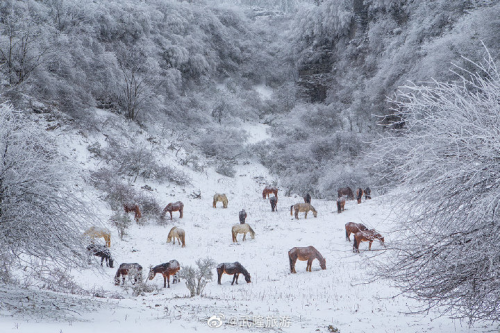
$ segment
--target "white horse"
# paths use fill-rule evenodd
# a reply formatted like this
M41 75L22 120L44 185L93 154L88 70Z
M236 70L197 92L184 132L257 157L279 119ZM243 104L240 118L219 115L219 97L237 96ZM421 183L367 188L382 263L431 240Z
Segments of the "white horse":
M237 234L241 233L245 234L244 235L242 240L245 241L246 237L246 233L250 232L251 237L253 240L255 236L255 232L254 231L248 224L244 223L245 224L237 224L233 225L232 230L232 236L233 242L237 242Z
M173 243L175 246L175 239L177 239L179 244L180 245L182 241L182 247L185 247L185 231L182 229L177 227L173 227L168 234L167 243L171 243L173 237Z

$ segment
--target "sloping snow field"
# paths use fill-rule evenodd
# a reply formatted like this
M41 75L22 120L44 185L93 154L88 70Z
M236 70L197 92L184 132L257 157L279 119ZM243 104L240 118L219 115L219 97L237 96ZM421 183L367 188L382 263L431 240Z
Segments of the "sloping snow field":
M464 323L446 318L438 318L435 312L426 316L404 314L416 308L417 302L401 296L393 298L399 292L385 281L366 282L372 277L367 263L368 259L383 260L385 255L379 243L374 243L370 253L366 242L360 246L361 254L352 253L352 244L345 240L344 224L350 221L360 222L379 231L389 244L397 235L391 232L391 208L384 205L384 197L378 196L358 204L354 201L347 201L345 212L337 214L335 202L312 198L312 204L318 212L318 217L299 215L299 221L290 215L290 205L304 201L300 196L285 197L283 191L279 192L278 212L272 212L268 199L262 199L262 188L273 181L262 166L251 163L238 165L235 178L228 178L209 170L205 173L190 173L193 185L186 187L150 184L162 205L180 200L184 202L184 218L180 219L177 212L163 226L151 221L142 227L134 223L123 241L119 240L116 229L112 228L112 253L115 259L115 269L97 269L98 259L87 270L71 272L82 287L104 297L66 295L41 291L22 292L2 291L10 305L9 311L2 310L0 318L0 332L74 333L99 332L211 332L240 330L298 332L329 332L328 325L343 332L493 332L493 327L469 327ZM252 281L248 285L240 275L239 285L231 285L232 276L224 275L220 286L214 269L214 280L207 285L204 297L187 298L189 293L183 281L164 289L161 275L146 283L156 285L159 291L134 298L130 287L115 286L113 279L117 266L124 262L141 264L144 268L177 259L181 265L194 265L198 258L212 257L217 263L238 261L250 272ZM287 251L293 247L313 245L326 259L327 270L321 270L318 261L313 261L312 272L306 272L306 262L297 261L297 274L290 274ZM247 222L256 232L255 239L238 237L238 243L232 243L231 226L238 223L238 212L244 208L248 215ZM186 230L186 247L165 243L171 226L178 226ZM226 210L219 202L216 209L212 208L212 198L215 193L226 193L230 202ZM42 303L47 309L40 309L40 317L26 316L21 307L38 306ZM103 205L99 210L103 221L108 221L110 211ZM189 194L196 189L201 191L201 199L190 199ZM33 297L44 298L46 302L34 303Z

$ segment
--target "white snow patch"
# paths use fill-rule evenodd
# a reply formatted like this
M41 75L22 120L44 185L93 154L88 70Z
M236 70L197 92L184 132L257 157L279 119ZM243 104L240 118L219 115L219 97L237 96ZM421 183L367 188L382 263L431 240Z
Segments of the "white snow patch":
M252 144L269 139L272 137L269 133L270 126L265 124L258 124L246 123L241 126L242 129L248 133L247 143Z
M273 92L273 90L269 87L263 84L262 84L254 87L255 91L259 94L260 98L265 101L271 99Z

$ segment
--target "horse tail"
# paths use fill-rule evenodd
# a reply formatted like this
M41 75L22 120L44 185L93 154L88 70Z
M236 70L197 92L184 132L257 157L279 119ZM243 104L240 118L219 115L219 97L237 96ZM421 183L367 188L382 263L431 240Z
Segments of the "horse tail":
M292 204L290 212L291 214L292 217L293 215L293 207L294 207Z
M293 271L293 258L292 260L291 249L288 253L289 259L290 269L292 273Z
M248 225L249 230L251 234L252 239L254 239L255 235L255 233L253 229Z
M350 241L348 231L347 228L347 227L346 225L345 231L346 235L346 239L349 239Z
M354 235L353 239L354 237L353 250L355 252L359 252L359 246L355 233Z

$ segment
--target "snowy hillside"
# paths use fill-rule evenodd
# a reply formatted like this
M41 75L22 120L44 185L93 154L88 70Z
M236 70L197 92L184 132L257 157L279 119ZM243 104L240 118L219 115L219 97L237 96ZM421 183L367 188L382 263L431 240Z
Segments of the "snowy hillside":
M208 169L203 173L192 172L187 166L183 169L192 179L192 186L161 185L147 182L162 205L180 200L184 203L184 219L176 212L162 224L147 220L139 225L133 223L123 241L119 239L117 230L109 224L110 210L94 189L87 185L88 197L93 198L101 220L112 231L111 248L116 267L99 269L98 258L94 259L88 269L70 271L75 281L92 295L68 295L36 290L1 289L5 306L0 319L0 332L87 332L97 329L107 332L138 332L164 330L210 332L221 330L248 329L256 331L259 325L267 330L290 332L329 332L328 326L346 332L487 332L486 328L469 328L465 324L445 318L437 318L438 312L425 316L404 314L418 308L418 303L402 296L385 281L371 281L370 262L384 260L385 255L380 244L374 243L372 252L368 252L367 243L361 244L361 254L352 253L352 243L346 242L344 226L348 221L360 222L379 231L389 245L399 234L392 232L391 207L385 205L384 196L374 195L372 200L362 202L348 201L342 214L337 214L335 202L312 198L312 204L318 212L318 217L299 215L299 221L290 215L290 205L304 201L299 195L285 196L283 189L279 192L278 212L272 212L268 199L262 199L262 188L273 181L262 166L250 161L237 165L235 178L228 178ZM157 286L156 291L135 296L128 280L125 287L114 285L114 275L119 264L136 262L144 266L146 279L148 267L176 259L182 264L194 266L196 259L211 257L218 263L239 261L251 274L251 283L247 284L241 276L239 285L231 285L231 276L222 276L222 285L217 285L217 274L207 286L203 297L188 298L189 292L183 281L164 290L161 275L145 284ZM66 154L82 165L82 175L99 163L89 155L86 147L99 137L61 131L53 133L67 149ZM306 262L297 261L297 274L291 274L287 254L292 247L313 245L326 259L327 270L321 270L318 261L313 261L312 272L306 272ZM255 239L238 237L237 244L231 241L231 227L238 222L238 212L244 208L248 215L247 222L256 232ZM177 226L186 230L186 247L165 243L171 226ZM225 193L230 201L226 210L219 202L216 209L212 208L212 198L214 193ZM265 127L255 124L246 128L252 138L265 136ZM208 319L221 318L221 328L209 328ZM137 145L146 138L137 133L132 136ZM200 190L201 199L191 199L190 193ZM175 153L164 157L175 164ZM137 181L133 187L144 185Z

